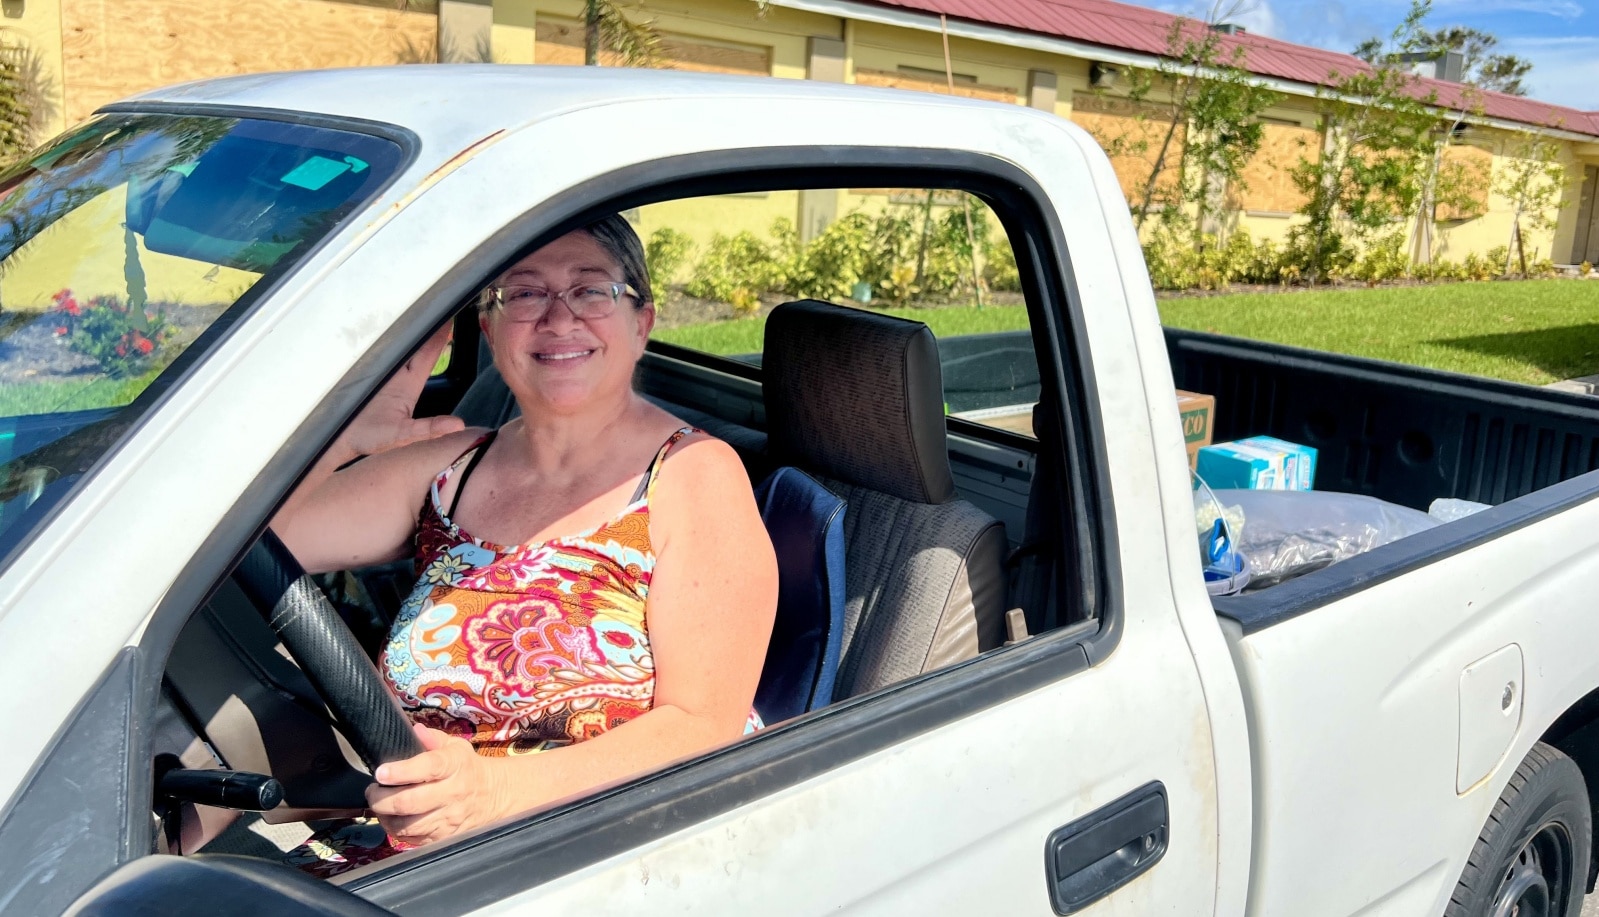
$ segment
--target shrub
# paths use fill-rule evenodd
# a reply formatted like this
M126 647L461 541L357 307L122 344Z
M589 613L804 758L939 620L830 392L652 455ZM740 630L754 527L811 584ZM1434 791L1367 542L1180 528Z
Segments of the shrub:
M691 257L695 247L688 235L669 227L663 227L652 233L646 245L646 260L655 283L664 286L672 282Z
M1377 239L1351 266L1349 274L1352 278L1372 284L1402 278L1408 273L1410 266L1408 257L1404 251L1405 238L1403 234L1393 234Z
M1358 258L1358 251L1342 233L1328 233L1318 237L1308 224L1294 227L1289 234L1288 244L1283 257L1284 268L1292 268L1296 276L1317 276L1323 282L1334 282L1347 274Z
M1580 276L1584 278L1589 277L1593 270L1593 266L1591 262L1585 260L1579 265Z
M784 288L783 266L766 244L748 231L742 231L732 236L717 234L712 238L705 256L697 262L684 292L696 297L731 302L738 291L746 291L746 298L771 290Z
M55 331L74 350L94 360L109 377L119 379L137 376L154 364L161 356L160 349L170 336L170 329L163 313L157 309L131 309L128 304L113 296L96 296L81 304L68 288L54 294L51 313L57 323Z
M1430 262L1412 266L1411 273L1413 277L1424 282L1443 281L1461 281L1469 278L1461 264L1444 259L1436 259Z
M1469 252L1461 263L1461 271L1464 280L1479 281L1485 281L1491 279L1498 274L1503 262L1496 262L1475 252Z
M921 291L920 285L916 283L914 266L903 265L893 269L888 277L879 287L883 296L891 305L901 308L907 306L912 298Z
M1021 286L1018 268L1013 250L1008 241L1003 238L995 242L991 242L985 249L983 277L985 283L990 290L1002 292L1021 292Z
M867 248L872 238L874 227L872 219L857 211L833 222L818 236L796 253L795 261L787 279L786 291L795 296L834 299L847 297L857 282L873 282L866 275L868 268Z
M761 303L759 295L754 291L746 287L733 290L728 300L736 316L744 317L752 316L760 311Z

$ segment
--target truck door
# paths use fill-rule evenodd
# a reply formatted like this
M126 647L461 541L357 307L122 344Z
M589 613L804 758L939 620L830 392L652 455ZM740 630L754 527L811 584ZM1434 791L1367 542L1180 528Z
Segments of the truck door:
M584 197L583 206L624 209L647 240L666 228L692 239L702 258L727 256L737 226L770 252L798 242L778 223L826 190L848 217L799 245L897 225L951 240L924 257L922 284L939 268L969 277L970 262L937 265L973 225L991 266L1014 258L1017 274L985 287L980 307L969 281L945 278L945 306L902 312L935 328L941 348L966 360L981 354L980 332L1007 332L995 346L1015 402L960 406L946 388L947 448L960 496L1004 522L1010 548L1044 551L1053 574L1054 612L1024 609L1032 636L834 703L718 752L478 840L454 857L441 848L350 884L381 905L441 914L636 913L663 908L704 914L1105 913L1213 913L1218 900L1219 824L1248 837L1247 761L1239 761L1226 815L1219 814L1217 760L1207 696L1232 691L1220 703L1232 750L1243 747L1237 690L1207 602L1175 598L1169 551L1159 478L1183 474L1175 404L1157 411L1167 467L1157 474L1145 387L1103 213L1057 214L1046 202L1099 185L1068 126L1000 125L963 110L960 136L992 138L1012 163L1028 157L1010 142L1054 142L1052 188L992 155L917 150L914 169L891 131L881 147L809 147L692 153L594 179L608 194ZM694 314L713 295L685 296L664 304L653 356L669 384L645 394L728 425L727 437L761 430L760 320ZM889 311L911 305L916 275L889 271L869 291L836 278L817 280L819 297ZM849 123L872 134L885 119L914 134L917 120L878 100ZM673 174L701 176L693 196L628 195L629 182L670 183ZM1041 444L1031 431L1031 406L1040 399L1061 436ZM740 287L747 311L759 316L772 304L765 289ZM561 164L564 181L601 175L593 161ZM1029 508L1029 490L1052 479L1058 497ZM1228 671L1212 684L1201 678L1196 652ZM636 113L648 124L670 124L671 104ZM745 284L762 264L752 260L726 271ZM693 285L698 267L688 263L676 275ZM496 194L516 193L518 180L507 175ZM771 124L770 115L739 108L755 122ZM702 176L736 168L720 185ZM468 257L459 271L488 271ZM531 236L538 224L511 222Z

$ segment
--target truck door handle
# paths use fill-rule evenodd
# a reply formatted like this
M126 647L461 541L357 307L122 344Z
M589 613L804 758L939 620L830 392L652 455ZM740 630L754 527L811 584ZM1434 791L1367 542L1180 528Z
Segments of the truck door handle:
M1072 914L1107 896L1146 871L1162 858L1168 846L1168 808L1165 787L1157 780L1051 833L1045 845L1046 875L1053 908L1058 915Z

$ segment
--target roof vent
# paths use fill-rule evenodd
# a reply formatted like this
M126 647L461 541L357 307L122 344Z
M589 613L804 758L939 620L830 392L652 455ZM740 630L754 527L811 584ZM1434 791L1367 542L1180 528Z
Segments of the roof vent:
M1452 82L1460 82L1463 75L1464 55L1458 51L1442 49L1434 51L1401 54L1396 57L1399 62L1410 65L1410 69L1417 75Z
M1244 26L1234 23L1222 22L1224 23L1214 23L1209 26L1212 30L1219 33L1229 35L1235 35L1246 34L1247 30Z

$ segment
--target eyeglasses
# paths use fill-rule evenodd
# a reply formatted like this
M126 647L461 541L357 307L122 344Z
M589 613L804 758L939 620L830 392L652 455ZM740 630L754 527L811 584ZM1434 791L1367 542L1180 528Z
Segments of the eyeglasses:
M530 323L542 320L556 300L562 300L574 317L581 319L602 319L613 313L620 298L625 295L638 299L640 294L630 285L624 282L603 281L581 283L563 291L552 291L542 287L514 284L491 287L489 291L492 301L508 321L519 323Z

